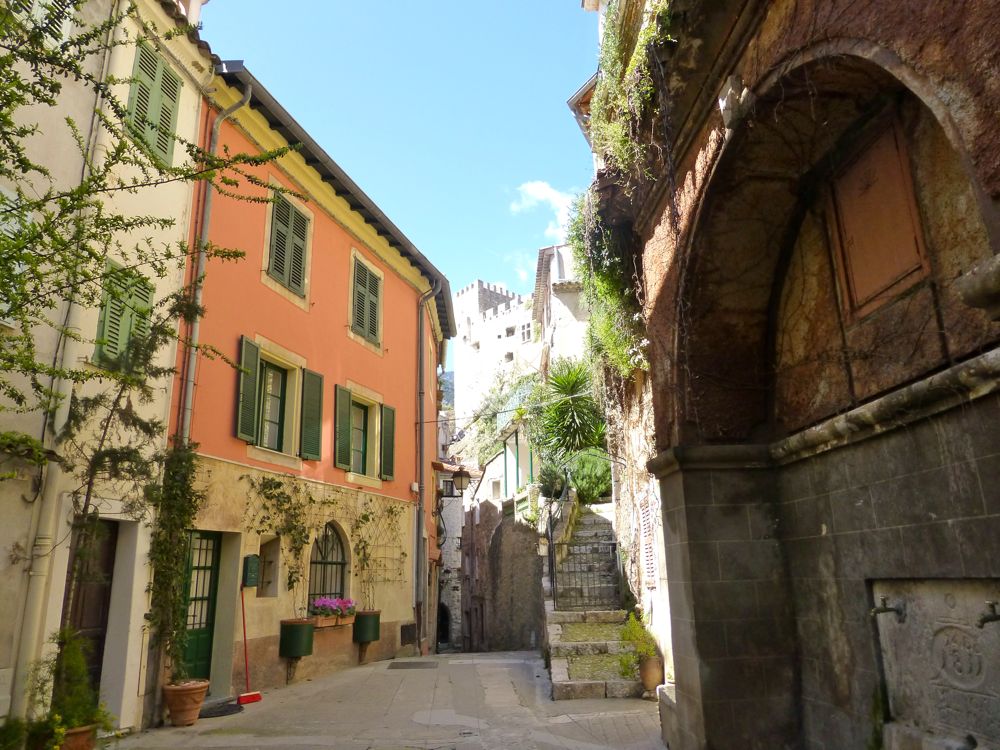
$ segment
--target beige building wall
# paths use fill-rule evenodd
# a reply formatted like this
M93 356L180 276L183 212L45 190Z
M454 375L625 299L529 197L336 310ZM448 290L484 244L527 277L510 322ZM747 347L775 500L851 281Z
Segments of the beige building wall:
M0 565L8 566L0 577L0 596L17 604L17 617L0 624L0 713L6 713L17 691L23 690L24 665L41 657L47 638L60 627L73 507L72 494L79 481L49 465L36 495L31 473L23 470L13 482L0 484L0 507L4 508L0 534ZM147 525L125 515L120 498L98 488L96 505L102 517L118 523L118 537L101 685L101 697L122 728L139 726L141 720L147 636L143 614L147 611L148 555L149 541ZM66 132L65 119L69 115L82 126L90 123L94 105L93 90L68 82L56 108L39 108L25 115L35 116L41 127L34 144L40 161L51 166L56 184L77 185L82 175L82 159ZM136 237L121 237L122 253L118 261L128 261L128 248L148 238L158 248L187 241L192 207L192 184L180 181L116 194L108 199L114 213L174 218L173 227L144 229ZM198 143L202 93L211 71L211 63L185 35L149 40L182 81L176 131L180 139ZM70 313L70 327L79 338L65 340L64 365L100 374L92 359L100 309L75 307ZM139 23L131 19L116 30L116 42L106 59L94 63L121 82L132 77ZM23 629L28 576L31 569L44 580L44 614L35 633ZM177 27L160 2L137 0L137 17L161 34ZM155 384L153 401L137 406L145 416L168 421L171 380ZM157 302L183 285L183 268L174 266L160 279L150 272L145 274L154 285ZM16 415L0 413L0 429L40 434L41 424L38 414ZM110 14L109 2L84 3L82 22L97 23ZM48 356L56 349L57 333L51 328L36 333L42 355ZM98 161L111 145L107 132L98 129L90 143ZM77 388L77 395L90 395L107 385L99 381ZM158 356L158 364L169 365L175 358L174 347L168 347ZM129 83L119 83L114 94L127 103ZM179 144L174 151L175 166L187 155ZM140 175L122 173L124 181ZM159 447L165 447L165 436L159 440Z

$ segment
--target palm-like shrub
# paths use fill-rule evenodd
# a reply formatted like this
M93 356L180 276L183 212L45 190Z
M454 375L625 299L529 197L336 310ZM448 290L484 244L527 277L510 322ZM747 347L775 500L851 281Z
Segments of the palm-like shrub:
M555 458L560 459L589 448L604 448L605 422L600 409L592 396L590 372L584 362L562 358L553 364L546 387L546 403L541 419L545 451Z

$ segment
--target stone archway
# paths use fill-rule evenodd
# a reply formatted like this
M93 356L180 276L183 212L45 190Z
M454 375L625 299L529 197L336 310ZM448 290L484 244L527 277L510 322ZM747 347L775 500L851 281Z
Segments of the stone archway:
M847 53L796 59L797 68L788 63L762 82L752 112L731 134L702 193L701 207L689 237L687 269L681 281L677 344L678 380L685 397L678 419L681 443L739 443L771 439L854 405L896 384L972 352L995 334L984 317L963 307L950 286L962 269L991 255L990 224L982 219L982 192L971 178L964 154L952 148L954 134L899 78L871 60ZM809 295L827 297L810 311L814 322L792 334L810 341L789 347L787 279L791 271L809 272L796 257L803 242L827 243L826 208L832 178L872 130L895 118L914 145L906 156L913 164L917 208L927 229L928 274L926 299L915 300L923 329L939 328L942 317L960 318L973 332L953 341L933 342L918 331L895 332L896 347L885 359L897 359L906 348L919 350L913 360L882 380L856 363L871 355L875 329L848 331L838 308L835 268L815 268ZM964 258L946 258L947 217L931 215L942 191L964 207ZM823 382L825 397L804 403L792 380ZM946 184L934 184L938 175L923 169L922 158L935 160L935 172L946 172Z

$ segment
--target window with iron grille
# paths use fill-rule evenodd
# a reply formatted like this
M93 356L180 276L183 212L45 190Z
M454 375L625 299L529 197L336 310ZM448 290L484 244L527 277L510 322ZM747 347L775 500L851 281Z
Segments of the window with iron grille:
M311 551L308 596L310 606L316 598L323 597L343 598L345 594L345 574L347 561L345 546L341 536L333 523L327 523L322 533L317 538Z

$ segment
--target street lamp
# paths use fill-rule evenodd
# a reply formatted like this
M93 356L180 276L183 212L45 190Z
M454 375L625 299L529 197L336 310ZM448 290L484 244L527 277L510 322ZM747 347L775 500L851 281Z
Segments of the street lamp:
M459 493L463 493L469 485L471 477L468 471L460 467L457 471L452 474L452 479L454 487Z

